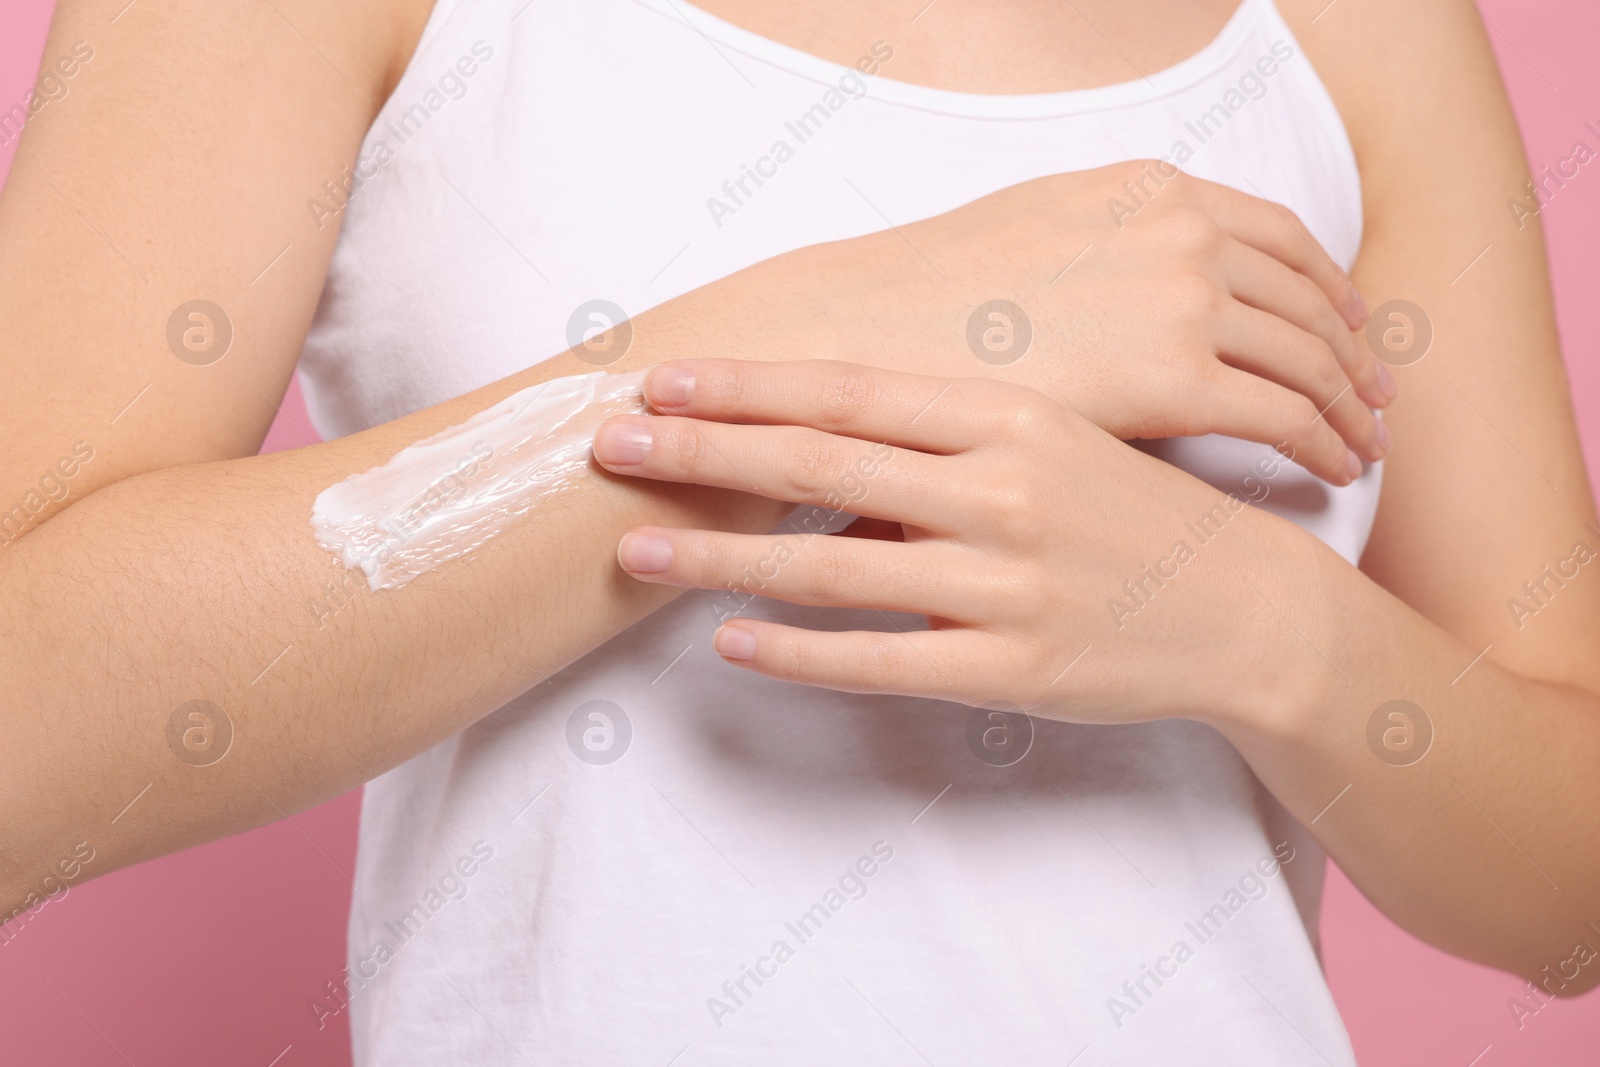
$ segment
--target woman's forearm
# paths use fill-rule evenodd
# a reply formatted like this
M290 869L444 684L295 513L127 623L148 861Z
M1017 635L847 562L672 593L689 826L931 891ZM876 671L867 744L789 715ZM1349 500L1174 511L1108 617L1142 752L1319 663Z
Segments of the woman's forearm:
M1245 756L1264 784L1300 818L1376 905L1411 931L1446 950L1525 975L1553 995L1578 993L1600 982L1600 969L1574 958L1576 945L1600 946L1600 862L1600 698L1585 690L1526 677L1496 662L1496 649L1468 648L1309 537L1272 516L1255 514L1264 547L1246 575L1258 592L1241 591L1266 620L1278 618L1276 638L1257 632L1256 641L1273 643L1298 673L1299 682L1280 690L1288 698L1276 709L1231 712L1213 721Z
M312 534L312 502L329 487L537 382L596 370L568 353L463 397L336 441L260 457L175 467L132 476L90 494L0 551L0 826L0 919L26 903L81 840L96 850L87 874L98 874L297 812L396 765L502 705L672 598L674 591L642 587L616 570L615 546L622 531L643 521L765 531L787 507L731 491L642 485L591 470L471 555L445 564L399 588L371 591L361 570L342 567ZM804 251L753 268L638 317L628 356L606 370L627 371L708 346L750 358L782 358L828 350L829 341L815 325L788 321L774 293L791 293L824 275ZM179 711L194 700L217 706L225 720L211 723ZM194 754L172 748L168 727L201 746ZM234 735L224 759L208 764L230 724Z
M612 556L621 533L643 523L756 531L774 524L784 507L727 490L622 484L597 473L478 552L398 589L368 593L360 574L340 567L313 539L310 515L317 493L541 380L596 370L570 353L469 395L336 442L273 456L174 466L98 465L81 483L88 495L39 514L30 529L0 552L0 726L5 727L0 813L11 829L0 849L0 910L14 902L78 842L100 832L94 874L268 821L372 777L474 721L668 600L621 577ZM822 358L1029 379L1065 398L1101 375L1083 366L1070 328L1043 337L1029 361L982 358L972 338L975 311L1020 272L1010 255L979 270L972 255L1007 218L1034 220L1061 195L1099 190L1117 174L1113 169L1034 182L916 225L919 245L968 268L958 280L943 279L895 230L798 250L755 265L634 318L628 354L606 370L629 371L678 356L715 355L761 360ZM1117 433L1163 426L1194 433L1224 430L1276 442L1283 422L1325 477L1348 481L1347 444L1369 447L1371 414L1347 421L1348 443L1324 421L1296 416L1325 381L1299 383L1306 393L1244 375L1254 400L1244 422L1213 423L1191 389L1179 398L1130 396L1099 411ZM1196 310L1242 282L1223 275L1205 298L1161 324L1162 345L1151 344L1149 309L1123 306L1110 282L1077 293L1108 316L1142 323L1103 354L1136 381L1148 376L1138 368L1178 337L1210 367L1216 324ZM190 700L216 704L238 733L225 760L198 769L168 750L167 728ZM1178 287L1193 296L1199 260L1153 256L1168 228L1153 212L1140 243L1120 245L1101 273L1145 277L1152 262L1168 264L1150 293ZM1332 344L1346 348L1341 312L1318 305L1293 332L1343 397L1349 388ZM1279 218L1269 205L1195 182L1168 197L1192 234L1198 210ZM1296 291L1321 263L1294 239L1271 253L1272 290ZM1057 248L1048 232L1033 235L1025 273L1043 286ZM1069 297L1036 295L1041 327ZM1370 358L1349 371L1371 390ZM862 397L832 397L842 412ZM1348 302L1347 284L1324 278Z

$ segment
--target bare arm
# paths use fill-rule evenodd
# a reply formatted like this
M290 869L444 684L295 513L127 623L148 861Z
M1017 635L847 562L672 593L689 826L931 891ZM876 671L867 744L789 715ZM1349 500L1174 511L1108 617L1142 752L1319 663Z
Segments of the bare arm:
M1309 580L1277 602L1307 605L1300 624L1349 681L1312 659L1316 695L1272 728L1229 731L1266 783L1313 827L1362 890L1399 923L1448 950L1522 973L1554 992L1574 993L1600 982L1600 968L1573 963L1577 943L1600 946L1600 744L1600 579L1574 546L1600 547L1557 341L1539 224L1529 217L1521 227L1507 201L1526 201L1527 165L1483 29L1472 6L1441 2L1396 5L1346 0L1309 26L1320 5L1294 5L1297 33L1328 81L1351 129L1364 177L1368 236L1353 278L1375 306L1402 297L1424 308L1434 330L1433 349L1422 361L1395 369L1401 396L1389 413L1394 439L1378 521L1361 567L1381 589L1335 559L1322 558ZM1367 747L1367 723L1380 706L1397 698L1420 706L1435 732L1430 753L1411 766L1389 766ZM1558 586L1545 567L1568 574ZM1545 586L1530 598L1526 581Z
M538 380L594 370L568 355L466 396L342 440L265 457L253 457L291 371L323 281L335 231L310 224L304 198L350 158L420 25L381 4L235 7L194 4L158 14L135 7L110 24L121 4L63 2L46 50L46 63L89 40L94 54L29 129L0 209L0 327L7 348L0 411L8 442L0 463L0 500L19 503L0 549L0 812L0 916L25 903L84 838L95 847L94 874L276 819L360 783L472 722L671 598L620 579L611 548L623 528L645 519L770 527L782 508L733 493L644 490L598 475L482 551L395 591L373 592L314 542L308 517L318 491ZM663 357L715 328L720 343L741 339L735 323L774 316L750 295L766 284L795 288L802 252L722 283L713 299L693 295L640 319L625 370ZM165 335L171 309L198 296L226 307L236 336L223 360L200 368L175 358ZM191 699L219 705L237 731L226 760L198 768L168 748L168 719ZM785 331L773 329L762 350L781 356ZM185 55L181 67L151 57Z
M630 484L598 474L478 552L393 591L372 592L315 544L308 518L317 492L533 383L594 369L567 354L468 395L332 443L255 457L294 364L326 273L336 229L315 227L304 202L348 162L420 33L425 5L270 3L257 10L186 3L174 9L67 0L58 13L46 61L88 41L95 54L30 128L0 207L0 333L8 342L0 416L12 435L0 463L0 501L22 502L0 551L0 813L0 917L11 913L86 838L95 846L94 874L273 820L370 778L473 722L672 598L673 590L639 587L615 569L614 543L641 522L755 531L775 522L783 506L731 491ZM1037 291L1036 317L1054 326L1064 306L1105 312L1121 344L1078 354L1061 328L1028 367L1061 373L1061 394L1125 419L1124 434L1161 426L1279 440L1285 426L1327 478L1347 479L1347 445L1375 457L1372 416L1346 386L1374 390L1373 367L1349 350L1337 306L1348 312L1348 291L1266 205L1216 187L1172 194L1082 279L1050 289L1064 233L1107 224L1099 207L1115 173L1038 180L929 222L918 244L969 268L947 286L893 234L785 254L639 316L624 370L703 350L767 359L832 355L984 370L964 340L969 313L996 291ZM1210 309L1240 285L1277 294L1257 321L1264 373L1222 390L1253 389L1249 405L1215 406L1199 387L1218 352ZM198 298L224 308L235 336L226 357L200 367L176 357L167 336L174 309ZM173 712L196 699L219 706L236 733L226 760L194 767L167 747ZM1093 354L1123 376L1123 390L1064 375ZM1178 348L1188 355L1153 377L1135 359ZM1248 271L1217 266L1215 250L1247 250ZM870 315L848 303L865 292L877 298ZM974 256L1004 234L1005 255ZM1301 417L1335 402L1325 421ZM1133 292L1151 306L1117 305Z
M856 507L904 528L904 540L815 539L761 590L796 603L916 611L938 621L927 631L834 633L741 617L723 624L715 645L729 662L775 677L856 692L893 692L1020 707L1078 722L1127 722L1185 714L1216 726L1379 906L1404 927L1450 951L1527 976L1551 995L1579 993L1600 981L1600 667L1600 536L1561 367L1539 234L1507 208L1527 177L1514 127L1477 15L1469 5L1342 0L1312 27L1309 7L1297 29L1343 107L1363 169L1368 235L1354 277L1387 329L1387 301L1401 296L1424 307L1437 336L1424 359L1395 369L1400 385L1379 519L1359 570L1304 530L1094 432L1047 393L824 364L699 368L740 382L697 390L683 421L657 419L657 447L643 458L612 452L603 430L596 451L612 471L676 482L729 486L734 476L810 501L774 464L775 442L806 443L823 471L870 471L872 488ZM770 539L653 526L630 532L621 559L641 581L716 589L777 549ZM847 410L803 400L838 393L844 381L857 402ZM1136 581L1146 594L1129 604L1118 592Z

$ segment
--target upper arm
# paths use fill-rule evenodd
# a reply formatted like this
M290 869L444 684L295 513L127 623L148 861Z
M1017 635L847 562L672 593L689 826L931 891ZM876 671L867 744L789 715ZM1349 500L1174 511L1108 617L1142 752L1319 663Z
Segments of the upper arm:
M1595 515L1558 344L1540 221L1512 211L1508 202L1527 199L1528 170L1519 134L1476 8L1456 0L1340 0L1312 23L1325 0L1280 0L1286 16L1328 85L1349 129L1362 174L1366 238L1352 277L1374 308L1399 297L1422 307L1433 328L1433 347L1418 363L1393 368L1401 393L1386 415L1394 435L1378 515L1362 565L1366 573L1432 621L1509 669L1550 681L1600 688L1600 659L1593 655L1594 634L1600 633L1600 562L1582 567L1573 560L1577 542L1600 552L1600 534L1585 526ZM1545 583L1534 600L1523 584ZM1514 598L1535 611L1513 611ZM1545 577L1548 564L1562 585Z
M0 423L7 443L0 453L0 547L90 491L130 475L171 465L252 454L259 447L288 381L318 299L337 232L336 219L317 224L307 200L328 197L323 182L339 183L428 15L424 2L271 0L213 3L196 0L127 4L125 0L60 0L44 53L43 108L29 121L0 203ZM180 360L168 339L172 331L185 353L206 344L205 321L174 312L195 299L216 305L232 338L224 358L204 366L205 352Z

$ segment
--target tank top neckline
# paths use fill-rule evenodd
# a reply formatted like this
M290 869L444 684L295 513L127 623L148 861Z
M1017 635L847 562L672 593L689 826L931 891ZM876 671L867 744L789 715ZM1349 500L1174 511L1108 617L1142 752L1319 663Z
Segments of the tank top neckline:
M1136 105L1176 94L1213 74L1231 60L1263 17L1276 13L1272 0L1241 0L1217 35L1198 51L1172 65L1131 80L1080 89L1030 94L991 94L949 90L894 80L880 73L869 79L869 95L880 102L947 115L995 120L1048 118ZM834 85L853 68L747 30L682 0L631 0L637 4L705 38L712 48L727 48L755 60L821 84Z

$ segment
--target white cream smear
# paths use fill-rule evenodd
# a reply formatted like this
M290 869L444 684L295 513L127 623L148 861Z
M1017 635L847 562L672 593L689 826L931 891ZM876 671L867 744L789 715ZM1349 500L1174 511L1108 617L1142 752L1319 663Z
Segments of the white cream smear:
M437 566L479 548L552 495L572 486L588 466L596 429L609 416L647 411L642 395L643 371L626 374L595 373L558 378L520 391L462 423L406 447L382 465L348 477L317 495L310 520L318 542L348 568L364 571L371 589L397 588Z

